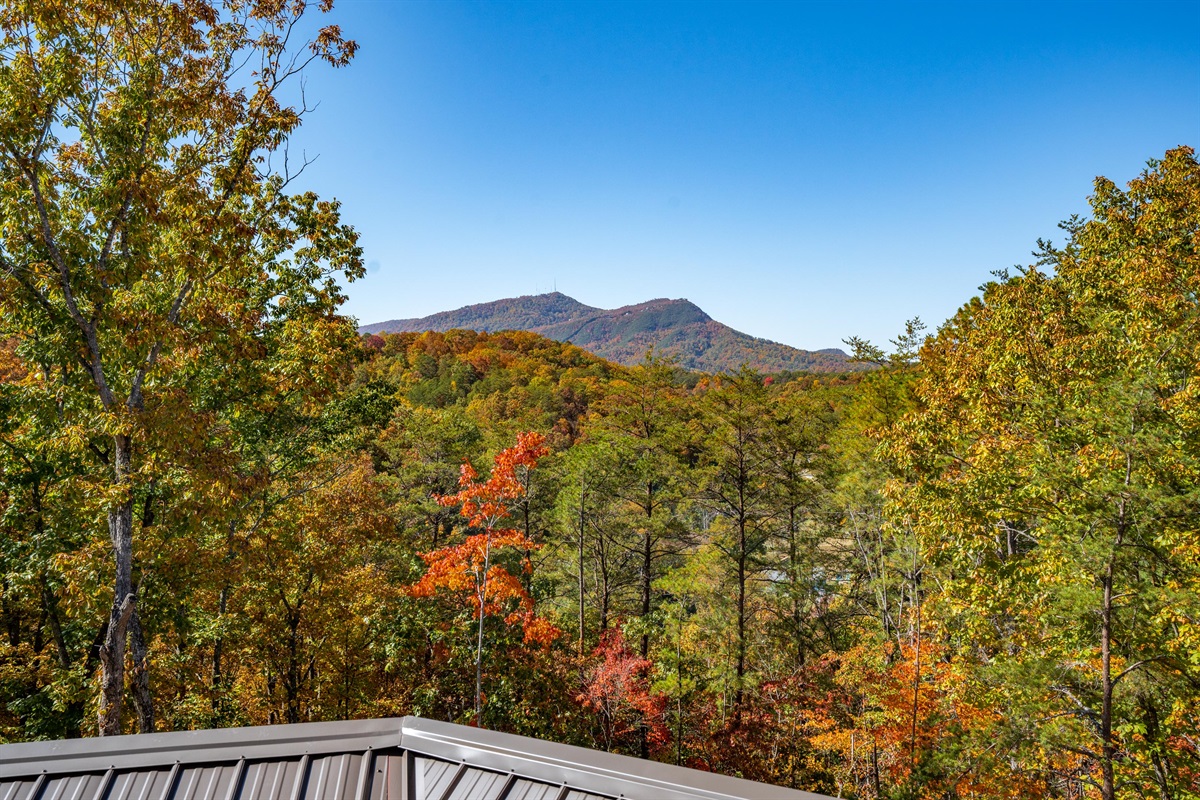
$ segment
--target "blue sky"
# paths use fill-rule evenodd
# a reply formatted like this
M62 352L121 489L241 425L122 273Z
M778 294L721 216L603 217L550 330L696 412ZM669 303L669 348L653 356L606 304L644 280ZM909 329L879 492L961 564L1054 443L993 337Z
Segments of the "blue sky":
M1084 211L1095 175L1124 183L1171 146L1200 144L1200 49L1196 2L1073 3L500 3L340 0L331 16L362 49L349 69L311 71L305 92L320 103L292 144L317 158L299 182L343 203L346 216L361 232L370 275L350 286L346 311L364 323L429 314L478 302L557 289L587 304L609 308L659 297L687 297L717 319L743 331L807 349L835 346L852 334L885 343L914 315L936 328L996 270L1027 262L1037 237L1055 237L1057 221Z

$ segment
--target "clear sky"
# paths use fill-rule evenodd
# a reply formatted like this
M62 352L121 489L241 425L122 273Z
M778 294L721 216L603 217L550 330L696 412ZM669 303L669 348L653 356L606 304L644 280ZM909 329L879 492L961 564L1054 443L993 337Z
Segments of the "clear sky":
M1095 175L1124 183L1171 146L1200 143L1200 2L866 3L403 2L340 0L331 16L362 49L345 70L313 69L306 96L320 103L292 144L317 158L300 183L344 202L344 213L361 233L370 275L350 286L346 311L364 323L419 316L504 297L558 290L590 305L610 308L658 297L685 297L738 330L808 349L835 346L852 334L884 343L917 314L934 329L972 296L993 270L1027 262L1037 237L1056 237L1058 221L1085 210Z

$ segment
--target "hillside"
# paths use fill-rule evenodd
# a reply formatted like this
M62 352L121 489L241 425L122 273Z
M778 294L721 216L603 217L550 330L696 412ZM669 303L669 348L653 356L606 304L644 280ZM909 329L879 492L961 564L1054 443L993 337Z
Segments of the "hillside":
M438 313L424 318L394 320L361 326L361 333L445 331L459 329L492 332L503 330L536 330L542 327L591 318L598 314L608 313L603 310L585 305L561 293L555 292L547 294L509 298Z
M532 296L523 296L474 305L418 319L393 320L360 327L362 333L440 331L464 329L492 332L503 330L524 330L576 345L596 355L626 365L639 362L649 350L677 358L684 368L707 372L730 372L745 364L762 372L800 371L835 372L862 369L864 365L848 363L846 354L839 350L806 351L745 334L715 320L687 299L658 299L610 310L589 307L563 294L558 292Z

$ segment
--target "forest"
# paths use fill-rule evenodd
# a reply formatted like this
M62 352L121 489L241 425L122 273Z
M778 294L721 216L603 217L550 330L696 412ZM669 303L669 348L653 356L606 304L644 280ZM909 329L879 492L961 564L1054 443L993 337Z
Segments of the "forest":
M305 3L41 2L0 11L0 741L25 740L412 714L556 740L850 798L1200 798L1200 163L1186 145L1167 151L1124 187L1098 177L1085 215L1061 223L1061 244L1039 240L1032 264L998 273L932 332L915 319L886 347L850 338L854 359L873 368L841 374L694 373L652 352L629 368L529 332L364 334L340 311L346 282L364 275L358 236L338 202L295 190L284 148L304 113L281 89L311 66L346 66L356 46L328 24L296 50Z

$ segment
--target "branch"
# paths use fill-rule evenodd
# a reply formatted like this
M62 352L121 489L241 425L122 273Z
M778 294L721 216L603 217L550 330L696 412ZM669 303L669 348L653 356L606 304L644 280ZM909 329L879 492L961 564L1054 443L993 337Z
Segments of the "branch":
M30 183L41 225L43 240L59 272L61 286L70 316L84 335L91 357L89 368L101 399L106 409L111 409L115 402L113 395L105 380L98 337L94 326L83 318L75 298L69 268L56 243L44 197L41 191L37 166L40 153L34 153L29 164L10 150L10 154Z
M1156 656L1138 661L1127 667L1116 676L1110 684L1110 688L1114 689L1120 680L1132 672L1149 663L1160 661L1167 660L1168 656Z
M34 297L37 302L52 318L57 317L57 313L44 293L34 285L25 280L22 275L23 270L15 264L2 256L0 256L0 268L12 278Z

